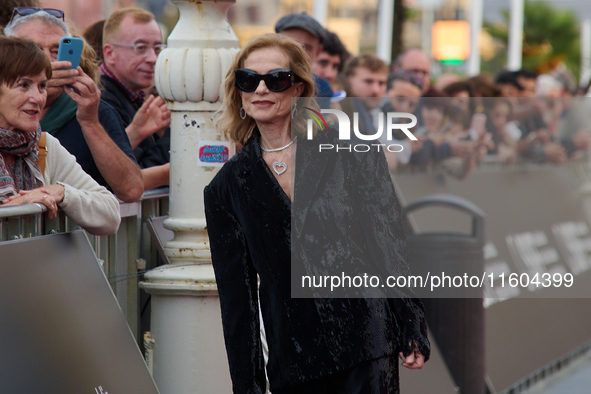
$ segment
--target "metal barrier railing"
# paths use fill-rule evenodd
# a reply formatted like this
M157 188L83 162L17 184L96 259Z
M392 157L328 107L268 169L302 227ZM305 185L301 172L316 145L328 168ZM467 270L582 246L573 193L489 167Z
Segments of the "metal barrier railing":
M544 387L546 380L553 375L561 371L568 369L569 367L587 359L591 351L591 342L588 342L571 352L539 369L510 386L502 390L497 394L515 394L533 392L538 392L537 387L538 386Z
M44 234L43 221L43 214L46 210L45 206L38 204L4 207L0 211L0 241L12 240L42 235Z
M168 186L145 192L140 201L132 203L120 203L121 224L116 234L108 236L96 236L85 233L106 276L135 337L140 339L140 301L138 284L141 276L144 272L159 265L157 249L153 244L146 223L148 218L168 215ZM56 218L49 220L45 218L46 207L40 204L0 207L0 242L18 239L36 237L79 229L60 209Z

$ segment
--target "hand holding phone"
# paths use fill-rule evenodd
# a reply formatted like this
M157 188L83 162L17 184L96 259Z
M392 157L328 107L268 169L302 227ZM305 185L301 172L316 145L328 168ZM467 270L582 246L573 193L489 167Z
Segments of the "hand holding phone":
M74 69L74 70L79 66L80 62L83 45L83 41L81 38L71 37L62 37L59 46L58 50L57 61L68 61L72 64L69 68L65 68L65 70ZM68 84L62 85L68 88L73 92L73 87Z
M71 63L71 67L68 69L75 69L79 66L83 45L83 41L81 38L71 37L62 37L60 41L57 58L57 61L68 61Z

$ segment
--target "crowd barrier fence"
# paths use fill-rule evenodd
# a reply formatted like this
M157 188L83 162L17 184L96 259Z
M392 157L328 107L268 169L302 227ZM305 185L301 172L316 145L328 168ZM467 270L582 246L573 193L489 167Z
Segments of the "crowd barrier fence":
M147 228L147 222L149 218L168 215L169 200L168 202L169 190L167 186L145 192L139 201L131 203L120 203L121 224L116 234L105 236L96 236L86 233L88 239L123 312L136 339L141 338L140 327L141 313L139 283L142 274L160 264L160 258ZM18 206L4 207L0 210L0 242L41 236L75 230L79 228L60 210L56 218L49 220L45 217L46 207L38 203Z

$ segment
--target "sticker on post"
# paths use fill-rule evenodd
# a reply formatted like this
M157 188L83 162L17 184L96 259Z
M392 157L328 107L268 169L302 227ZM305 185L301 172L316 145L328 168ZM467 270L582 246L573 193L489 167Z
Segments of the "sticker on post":
M198 150L198 166L223 166L223 164L229 160L229 153L230 151L228 143L219 141L205 141L201 140L203 141L199 141Z

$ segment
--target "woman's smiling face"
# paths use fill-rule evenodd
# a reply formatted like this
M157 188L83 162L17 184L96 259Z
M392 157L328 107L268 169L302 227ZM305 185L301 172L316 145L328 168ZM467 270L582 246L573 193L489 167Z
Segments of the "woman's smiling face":
M45 72L41 72L40 74L32 76L25 76L18 78L14 84L10 86L3 84L0 89L0 127L10 130L20 130L28 132L34 131L37 129L41 116L41 111L44 107L47 96L46 86L47 82L47 78Z
M245 92L241 91L242 105L247 114L255 120L257 124L264 123L268 123L289 122L291 114L291 97L298 97L301 93L302 88L301 83L297 83L287 90L280 92L273 92L268 89L264 81L261 80L256 90L252 92ZM280 69L289 69L289 62L287 56L281 49L274 47L256 49L248 55L244 62L243 68L251 70L259 74L266 74L273 70Z

